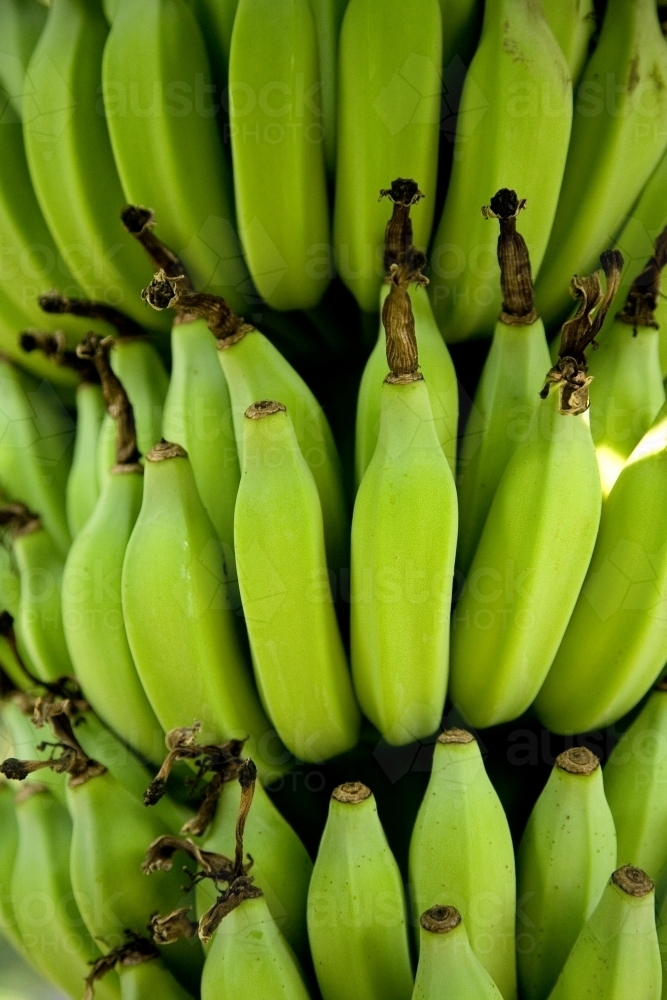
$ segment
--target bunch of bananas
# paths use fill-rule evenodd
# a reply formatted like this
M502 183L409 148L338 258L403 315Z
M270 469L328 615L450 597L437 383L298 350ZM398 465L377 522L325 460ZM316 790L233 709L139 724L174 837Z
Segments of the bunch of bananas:
M67 0L0 0L0 933L34 970L72 1000L309 1000L667 1000L667 400L667 283L667 41L653 0ZM486 745L518 718L530 733L564 738L520 815L525 786ZM424 793L408 764L406 803L379 793L372 761L398 767L407 754L429 763ZM283 791L306 765L328 796ZM582 735L606 728L613 738L600 756Z

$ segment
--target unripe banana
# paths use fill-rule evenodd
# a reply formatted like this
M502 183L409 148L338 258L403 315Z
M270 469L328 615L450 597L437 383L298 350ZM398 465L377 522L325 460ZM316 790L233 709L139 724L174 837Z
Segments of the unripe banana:
M71 460L71 443L74 436L74 425L52 387L45 381L39 383L6 360L0 358L0 395L5 429L0 442L0 483L7 496L27 504L38 513L50 535L63 555L67 552L70 542L66 511L66 486Z
M35 686L35 680L26 670L25 665L18 650L16 637L14 629L14 617L7 611L1 611L0 616L0 671L9 682L8 686L19 692L28 692L33 690Z
M409 867L413 914L416 918L440 899L449 899L463 916L472 949L506 1000L516 999L515 920L515 867L511 836L502 805L486 773L478 744L472 735L464 730L452 729L441 734L437 740L429 785L419 811L411 839Z
M456 374L449 352L436 325L424 284L420 282L414 285L410 292L421 373L425 376L436 432L454 475L456 470L456 452L458 428L458 386ZM355 438L355 463L357 486L361 481L377 446L380 424L381 398L381 386L387 371L385 336L384 327L380 324L378 339L365 367L358 393ZM414 181L398 178L382 193L393 202L392 216L385 231L385 265L387 270L397 261L398 251L408 252L412 243L412 223L409 209L423 197ZM390 285L384 284L380 294L380 312L383 307Z
M328 175L330 179L334 178L336 158L338 57L340 31L348 0L308 0L316 26L319 61L319 71L321 83L321 107L325 161Z
M546 1000L579 933L597 905L617 860L616 837L613 817L606 799L599 758L585 747L573 747L559 755L546 785L531 812L517 856L517 895L518 899L517 946L519 981L523 996L528 1000Z
M306 901L313 865L307 852L296 833L275 806L261 784L256 783L252 807L245 826L244 848L254 861L252 872L256 882L261 887L271 915L280 931L296 954L303 958L307 955ZM203 842L203 850L227 855L231 855L235 837L234 826L239 809L241 790L239 783L233 781L222 784L214 820ZM200 918L215 902L216 896L211 880L202 880L197 887L197 913Z
M14 791L9 782L3 779L0 783L0 934L9 941L15 951L24 957L28 957L19 932L11 894L11 874L15 865L18 846L18 825L14 802Z
M542 0L545 16L558 43L565 57L573 83L576 84L587 60L591 39L596 27L596 18L593 0Z
M165 731L200 718L206 731L225 738L250 736L252 751L264 775L276 775L281 769L276 764L282 753L270 736L271 727L258 702L244 658L234 613L229 604L226 581L228 575L219 541L199 497L187 454L180 446L163 442L147 453L142 506L126 549L122 579L123 615L132 656L152 708Z
M371 790L359 782L350 782L336 787L330 801L329 812L312 875L308 898L308 929L311 950L319 987L324 1000L408 1000L412 994L413 979L410 961L406 908L401 875L386 839Z
M126 966L122 965L118 970L121 986L122 1000L144 1000L149 997L155 997L161 1000L191 1000L191 996L175 979L159 959L151 958L134 965L133 955ZM194 996L198 995L195 989Z
M548 329L563 321L571 308L565 291L571 274L589 273L612 236L618 232L664 151L667 137L667 44L663 36L653 0L609 0L600 37L577 88L571 140L557 210L546 253L536 286L537 305Z
M615 822L618 845L618 859L623 864L638 864L652 879L656 880L667 863L667 805L663 791L667 775L667 687L663 681L651 694L639 714L625 731L609 757L604 772L605 793Z
M140 252L120 226L119 217L124 198L112 154L105 118L100 112L99 94L102 54L108 30L99 0L52 0L45 27L27 68L30 90L23 102L24 135L31 177L41 209L61 253L78 282L91 298L113 303L139 321L157 329L164 329L165 321L146 312L137 294L148 268Z
M390 289L381 314L386 333L386 358L391 371L381 385L381 421L378 445L358 490L352 528L351 601L351 649L353 681L361 709L388 742L399 746L428 736L438 728L444 708L449 661L449 623L458 513L455 483L437 434L426 381L417 368L417 343L408 286L411 281L420 279L421 254L406 254L392 269Z
M450 906L435 906L421 914L419 936L420 943L419 962L412 1000L501 1000L502 995L484 967L471 949L459 911Z
M299 447L289 415L283 403L265 400L253 404L245 413L242 472L235 512L235 542L238 577L256 677L262 701L282 741L297 758L307 761L322 761L351 749L357 741L360 721L333 604L326 564L322 513L315 482Z
M505 468L529 428L531 419L539 403L538 393L550 363L544 327L533 306L530 261L526 242L516 230L517 217L526 204L512 191L503 188L495 194L485 212L486 218L497 218L501 224L497 249L503 298L502 308L476 392L461 446L458 486L460 501L460 522L457 552L457 568L465 575L470 566L492 501Z
M218 291L240 308L245 300L247 273L234 231L230 171L223 152L210 95L213 88L203 39L192 8L183 0L143 0L142 4L123 0L116 11L104 52L103 69L103 93L112 145L126 200L138 205L150 205L156 210L166 242L176 247L196 285Z
M662 972L655 920L653 883L642 870L627 865L613 873L594 912L585 925L572 949L555 986L549 996L549 1000L616 1000L658 1000L661 993Z
M339 61L336 190L334 217L334 245L338 273L364 311L375 312L384 273L382 251L386 217L383 205L375 201L387 177L418 178L427 202L416 218L414 243L423 250L428 243L435 205L440 110L442 50L442 17L438 0L350 0L343 21L340 38Z
M18 695L15 700L7 702L3 707L3 722L6 726L12 755L20 760L28 759L35 761L44 762L42 767L37 767L25 776L25 785L36 784L47 789L60 805L66 807L66 791L62 775L54 772L48 765L52 752L52 746L43 746L42 742L43 734L24 713L23 695Z
M230 120L237 216L240 236L248 266L257 289L269 305L280 310L312 308L318 303L331 277L329 221L324 158L325 125L320 102L321 86L316 25L307 0L239 0L232 37L229 74Z
M531 207L522 228L535 276L539 272L555 213L567 153L572 117L571 84L566 62L540 6L529 0L487 0L481 39L465 81L459 106L453 165L443 213L433 243L431 293L435 316L446 340L455 341L492 334L501 303L498 266L494 258L495 242L479 210L495 192L506 187L521 193Z
M5 0L0 7L0 84L6 92L18 116L21 117L27 65L44 27L47 15L47 8L38 0Z
M559 361L547 375L541 402L533 416L526 438L513 453L495 493L453 621L450 696L464 716L473 726L484 727L513 719L527 709L539 691L555 657L584 580L597 535L601 505L601 489L596 457L586 413L588 403L585 349L600 328L620 278L622 259L619 251L610 251L600 258L607 277L607 290L603 297L599 273L573 281L573 291L581 300L576 316L563 326ZM550 394L552 383L560 388ZM554 591L553 579L560 581Z
M634 707L662 671L665 659L664 593L667 586L667 554L663 545L666 531L664 496L667 485L667 403L626 463L604 506L597 540L586 578L548 675L534 703L542 723L557 733L583 732L610 725Z

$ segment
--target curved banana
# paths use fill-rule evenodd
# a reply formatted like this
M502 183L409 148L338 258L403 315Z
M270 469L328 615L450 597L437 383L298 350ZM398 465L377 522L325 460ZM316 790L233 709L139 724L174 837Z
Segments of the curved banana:
M458 386L456 373L448 350L435 322L424 283L413 284L410 293L419 357L419 367L425 378L436 432L454 475L456 470L456 452L458 428ZM355 435L355 466L357 486L361 481L377 447L380 424L382 385L387 369L385 332L381 322L378 338L365 366L358 392ZM383 190L382 195L389 197L393 204L392 216L385 230L385 265L388 271L392 264L398 264L398 254L409 250L412 244L412 222L409 209L423 197L415 181L397 178L388 190ZM380 311L382 311L390 286L386 282L380 293Z
M667 827L667 805L661 791L667 776L667 687L663 681L654 690L638 715L625 731L611 753L604 770L604 787L616 828L619 861L624 864L638 864L652 879L656 880L667 863L667 845L664 832Z
M355 690L361 709L389 743L400 746L428 736L438 728L444 709L449 661L449 623L458 515L457 493L452 474L438 438L426 380L419 372L415 326L408 289L411 281L423 281L420 269L425 260L419 252L409 251L392 269L390 288L381 316L386 332L386 361L391 370L381 385L381 420L378 444L357 493L352 528L351 595L351 662Z
M522 838L517 857L517 896L518 900L517 943L519 983L525 1000L546 1000L583 926L597 906L610 874L617 866L616 835L613 816L606 799L599 757L584 747L573 747L558 756L548 781L532 811Z
M622 260L618 251L609 251L601 259L607 278L607 293L602 294L599 273L573 281L573 291L581 300L576 316L563 327L559 362L548 372L540 404L534 414L525 439L514 452L496 490L452 624L450 697L472 726L485 727L518 717L533 702L549 671L575 605L595 544L601 511L601 489L596 457L586 413L588 405L585 349L601 325L617 286ZM558 391L550 393L551 384L558 385Z
M588 62L577 90L571 140L556 215L536 287L537 307L549 329L566 319L570 306L566 291L571 274L589 273L601 252L620 228L664 151L667 137L667 43L663 36L653 0L609 0L597 46Z
M259 704L244 657L234 612L229 603L226 584L228 572L217 536L198 495L187 453L178 445L162 442L147 453L142 506L126 548L121 585L123 615L131 653L149 702L165 732L195 718L201 720L205 730L219 737L250 737L251 752L266 778L280 772L283 751L270 736L271 727Z
M107 409L117 427L116 463L106 476L101 495L90 518L76 538L67 557L62 582L62 615L67 644L76 675L91 705L102 719L144 758L157 764L161 763L164 734L144 692L129 648L122 611L121 576L125 551L142 503L143 469L139 461L132 408L121 383L113 374L109 361L109 344L95 335L90 335L78 348L79 357L87 361L101 380Z
M316 28L319 60L319 72L321 83L321 95L320 99L323 130L324 156L329 179L334 179L336 162L338 58L339 42L342 23L348 0L309 0L310 5Z
M43 29L47 16L47 8L38 0L6 0L0 6L0 84L7 94L18 116L22 115L22 106L25 89L25 79L28 62ZM5 116L3 112L3 124Z
M308 893L308 932L315 970L323 1000L342 1000L350 996L350 983L354 983L354 1000L408 1000L412 996L413 980L410 959L406 907L401 876L378 816L375 800L369 788L359 782L349 782L336 787L330 801L328 818L320 843Z
M667 555L664 544L666 525L663 498L667 483L667 403L650 429L632 453L604 505L598 536L588 571L554 661L534 704L542 723L557 733L583 732L609 725L634 707L663 670L665 634L664 596L667 591Z
M52 0L44 30L30 60L27 73L30 90L23 102L24 135L30 172L39 204L64 260L83 289L92 298L116 305L136 320L156 329L164 329L164 320L145 311L138 294L145 281L147 266L138 248L124 232L118 220L124 199L113 156L104 115L100 113L99 94L102 54L108 30L99 0Z
M486 773L478 744L469 732L452 728L438 736L429 784L417 817L410 844L409 869L413 914L415 918L442 899L449 899L462 915L466 925L472 949L506 1000L515 1000L517 995L515 946L515 866L511 835L502 805Z
M343 19L339 47L338 109L336 180L333 241L338 273L364 311L375 312L384 274L382 251L386 220L384 207L375 200L387 177L418 178L427 202L415 221L415 244L425 251L429 239L435 206L441 90L442 40L442 17L438 0L413 0L407 5L401 0L350 0Z
M579 1000L584 996L589 1000L623 1000L629 996L640 1000L657 1000L661 992L662 971L654 911L654 887L647 875L638 868L626 866L613 873L595 910L585 925L571 951L555 986L548 1000Z
M538 393L550 363L544 327L533 306L530 261L526 242L516 230L517 217L526 204L513 191L502 189L493 196L484 217L499 219L498 257L503 298L502 307L477 389L461 444L457 487L460 500L460 522L457 552L457 568L466 575L472 561L490 506L503 473L521 440L527 436L531 420L539 402Z
M580 77L587 59L592 35L596 27L596 14L593 0L541 0L545 16L558 43L565 57L573 83L576 84Z
M191 7L185 0L143 0L142 4L120 0L105 47L102 73L104 101L112 146L126 201L155 208L166 243L176 247L196 285L219 292L241 309L250 290L246 271L234 229L230 173L218 131L207 57L202 35Z
M319 302L332 276L329 219L324 158L325 123L322 114L317 30L308 0L239 0L232 38L229 73L230 124L236 206L240 237L253 281L267 304L279 310L312 308Z
M501 1000L502 995L484 967L471 949L459 911L454 907L437 905L421 914L419 931L420 951L413 1000Z
M15 866L18 847L18 825L14 802L14 790L4 778L0 783L0 934L9 941L15 951L23 957L29 958L28 953L23 944L16 920L16 916L11 895L11 874Z
M458 114L452 171L443 211L431 252L431 298L436 319L447 342L491 335L501 305L499 270L495 257L495 243L479 210L499 188L510 188L522 194L530 208L522 228L535 276L540 270L555 213L567 153L572 117L571 84L567 65L541 8L530 0L487 0L481 38L464 83Z

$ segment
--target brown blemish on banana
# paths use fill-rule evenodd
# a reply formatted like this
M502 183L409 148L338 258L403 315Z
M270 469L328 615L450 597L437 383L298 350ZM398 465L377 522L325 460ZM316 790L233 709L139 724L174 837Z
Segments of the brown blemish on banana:
M256 420L282 412L286 412L286 408L281 402L270 400L262 400L254 403L246 409L244 416L249 419Z

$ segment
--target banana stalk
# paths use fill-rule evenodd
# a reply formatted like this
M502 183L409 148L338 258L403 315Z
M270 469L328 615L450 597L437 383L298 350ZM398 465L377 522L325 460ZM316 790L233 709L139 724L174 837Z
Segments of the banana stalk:
M501 1000L502 995L484 967L471 949L460 914L456 908L449 906L434 906L420 916L420 951L413 1000Z

